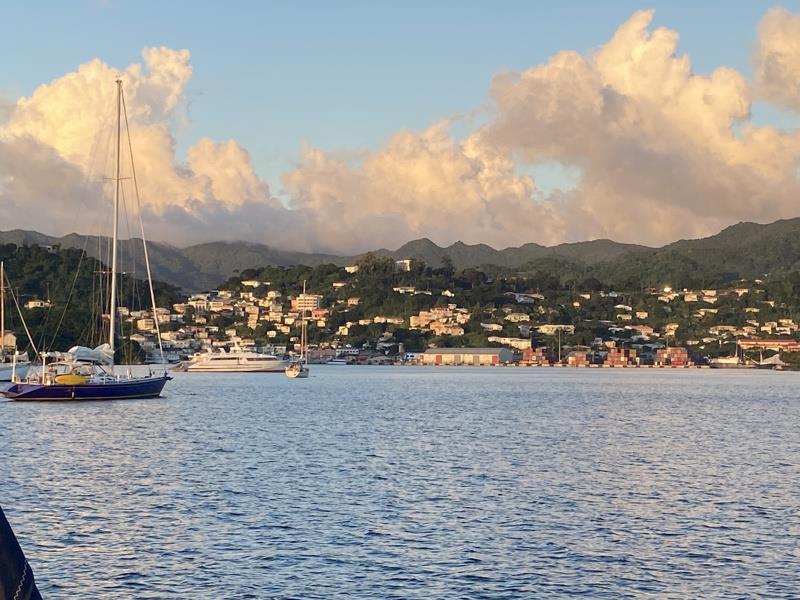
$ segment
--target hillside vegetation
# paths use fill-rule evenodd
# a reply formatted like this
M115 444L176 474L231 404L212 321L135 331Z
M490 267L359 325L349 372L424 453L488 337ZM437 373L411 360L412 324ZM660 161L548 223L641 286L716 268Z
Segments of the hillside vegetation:
M1 244L0 255L14 296L18 299L22 314L30 330L35 346L39 351L64 350L76 344L93 346L107 340L108 325L99 307L107 305L107 271L103 264L89 256L81 250L70 248L49 251L42 246L29 245ZM138 278L122 275L119 280L120 305L136 310L150 305L146 282ZM6 311L6 325L17 334L19 347L31 350L12 298L7 292ZM162 306L169 306L177 297L177 288L168 284L156 282L155 287L157 302ZM41 300L49 302L49 306L37 308L24 308L29 300Z
M458 269L478 268L491 273L535 272L544 271L565 280L574 281L591 278L619 287L644 287L665 282L680 286L710 285L742 278L750 279L769 273L784 273L800 269L800 219L789 219L768 224L740 223L708 238L678 241L660 248L618 243L610 240L595 240L547 247L532 243L499 251L484 244L471 245L460 242L442 248L426 238L412 241L395 250L378 249L372 255L395 259L414 258L435 269L447 263ZM325 264L341 266L355 263L361 256L342 256L285 251L268 245L243 242L213 242L181 248L161 243L148 243L155 278L188 291L210 289L237 272L269 265L283 267L302 265L313 267ZM62 248L84 249L90 255L104 260L109 246L104 239L73 234L59 238L28 231L0 232L0 243L58 245ZM134 239L121 243L124 270L140 274L144 273L142 242Z

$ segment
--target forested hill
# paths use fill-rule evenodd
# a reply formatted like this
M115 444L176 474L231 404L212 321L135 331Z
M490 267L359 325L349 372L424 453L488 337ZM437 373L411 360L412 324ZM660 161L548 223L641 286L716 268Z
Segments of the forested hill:
M622 287L648 286L668 279L676 285L730 280L738 278L754 278L764 273L800 270L800 219L789 219L768 224L742 223L727 228L717 235L695 240L683 240L658 248L619 243L611 240L595 240L547 247L532 243L499 251L484 244L471 245L460 242L444 247L426 239L412 241L395 250L377 249L372 254L393 259L414 258L434 268L450 263L455 269L480 268L490 272L543 271L566 279L593 278ZM274 266L306 265L311 267L327 264L342 266L356 262L360 256L343 256L286 251L263 244L243 242L214 242L181 248L161 243L148 243L154 277L189 291L213 288L232 275L247 269ZM106 257L108 245L104 239L73 234L59 238L28 231L0 232L0 243L58 245L62 248L82 248L93 256ZM141 276L145 273L141 240L130 240L121 243L124 269Z
M664 282L683 287L693 287L723 283L739 279L756 279L767 275L800 271L800 217L764 225L752 223L741 223L728 227L715 236L693 240L681 240L660 248L625 256L605 263L594 273L597 277L621 287L633 287L637 284L654 285Z
M0 255L11 290L18 301L37 348L41 350L65 350L75 344L92 345L102 342L107 333L103 333L103 322L100 309L107 284L106 268L100 262L85 255L82 250L68 248L50 252L44 246L30 245L0 244ZM146 308L150 305L146 282L129 276L120 276L119 304L133 309ZM6 326L17 334L20 348L27 347L27 340L11 294L6 292ZM178 296L176 287L157 282L154 284L158 305L169 306ZM29 300L49 301L49 306L34 308L24 308Z

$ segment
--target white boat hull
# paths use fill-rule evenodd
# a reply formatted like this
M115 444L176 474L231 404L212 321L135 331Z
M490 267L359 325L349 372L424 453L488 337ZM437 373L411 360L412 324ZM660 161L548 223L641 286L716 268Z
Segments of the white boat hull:
M283 372L288 365L288 361L280 360L260 365L252 364L227 364L223 365L203 364L190 364L186 369L187 372Z
M12 364L2 363L0 366L0 382L11 382L12 373L15 373L18 379L22 379L26 377L29 368L29 364L18 364L15 371Z
M194 355L191 360L184 364L182 370L189 372L281 372L290 364L289 360L283 359L271 354L265 354L236 348L230 351L208 352Z
M286 367L285 372L286 376L290 378L309 378L309 368L304 365L292 364Z

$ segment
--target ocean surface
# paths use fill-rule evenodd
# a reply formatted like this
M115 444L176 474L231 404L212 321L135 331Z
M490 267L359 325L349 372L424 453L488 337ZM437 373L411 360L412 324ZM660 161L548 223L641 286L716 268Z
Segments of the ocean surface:
M291 380L281 375L176 374L162 399L105 403L32 404L0 402L0 501L23 546L45 598L509 598L790 598L800 593L800 373L737 371L312 366L309 380Z

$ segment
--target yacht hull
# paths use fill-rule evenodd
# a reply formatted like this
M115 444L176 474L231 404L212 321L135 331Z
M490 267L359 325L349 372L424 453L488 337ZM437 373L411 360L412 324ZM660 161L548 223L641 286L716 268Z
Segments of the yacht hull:
M152 377L101 383L65 384L13 383L1 393L7 398L18 401L88 401L155 398L160 395L166 383L171 377L165 375L161 377Z
M190 364L186 369L187 372L218 372L222 373L231 372L274 372L278 373L283 372L289 363L286 361L274 361L266 365L238 364L220 365L198 364Z

